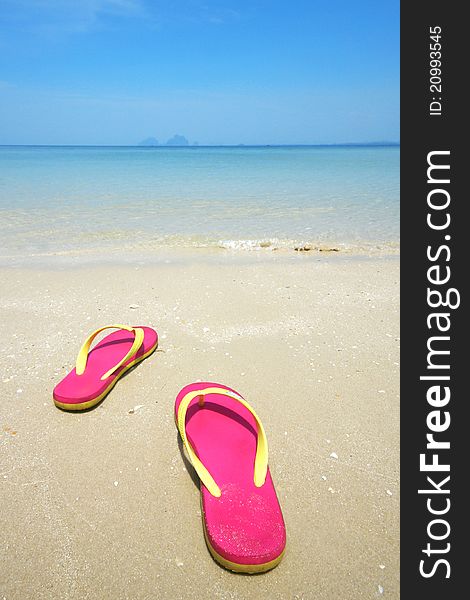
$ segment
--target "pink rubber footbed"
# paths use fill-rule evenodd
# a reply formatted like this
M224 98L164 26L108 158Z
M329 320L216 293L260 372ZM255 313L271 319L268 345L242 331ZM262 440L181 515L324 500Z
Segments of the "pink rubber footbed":
M54 399L61 403L74 404L84 403L93 400L106 390L128 364L134 360L151 351L156 346L158 338L157 333L152 328L138 326L144 330L144 342L135 355L128 360L123 366L105 380L101 382L101 377L124 357L130 349L134 340L134 334L125 330L119 330L111 333L103 338L89 353L85 370L83 374L79 376L75 373L75 368L60 382L56 386L53 393Z
M241 404L235 400L219 394L207 394L203 408L199 406L197 396L189 405L186 416L186 434L194 450L221 490L221 496L216 498L201 484L203 515L208 539L213 549L225 559L238 564L255 565L269 562L277 558L285 548L286 536L284 521L269 470L264 485L258 488L253 482L257 437L256 423L250 412ZM198 382L185 387L177 395L175 407L176 415L181 401L188 392L209 387L221 387L240 395L230 388L216 383Z

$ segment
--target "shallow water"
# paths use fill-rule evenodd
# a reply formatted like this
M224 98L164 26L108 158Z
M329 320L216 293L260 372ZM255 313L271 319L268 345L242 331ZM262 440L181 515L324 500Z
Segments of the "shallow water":
M399 240L399 148L370 146L350 147L327 146L323 147L192 147L188 148L86 147L0 147L0 254L3 258L61 253L127 249L148 250L177 247L222 247L231 249L288 248L303 245L336 247L342 250L369 249L386 252L398 249Z

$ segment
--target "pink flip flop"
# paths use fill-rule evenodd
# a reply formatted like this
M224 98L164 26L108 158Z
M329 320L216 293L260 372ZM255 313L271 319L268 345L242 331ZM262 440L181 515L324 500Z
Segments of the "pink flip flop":
M61 381L54 387L53 396L55 405L66 410L81 410L89 408L100 402L111 390L121 376L130 368L147 357L155 351L158 345L158 335L154 329L147 327L132 327L125 325L110 325L98 329L89 335L80 349L77 359L75 368ZM101 332L110 328L119 330L106 336L89 352L91 344L96 336Z
M187 453L201 481L201 501L204 532L207 545L214 559L227 569L238 572L255 573L266 571L275 567L282 559L286 542L285 524L268 467L268 452L266 436L261 422L253 409L236 391L223 385L206 382L197 382L184 387L177 396L175 406L175 419Z

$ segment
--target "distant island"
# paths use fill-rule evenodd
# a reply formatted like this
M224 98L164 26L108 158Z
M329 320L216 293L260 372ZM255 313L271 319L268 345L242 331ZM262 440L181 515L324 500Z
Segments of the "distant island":
M139 143L138 146L145 147L153 147L162 145L167 146L178 146L178 147L190 145L188 139L182 135L176 134L169 138L165 144L160 144L155 137L150 137L146 138ZM194 142L193 146L194 145L198 145L198 142Z
M158 146L159 144L158 140L156 138L152 137L148 137L140 142L138 145L139 146L143 146L147 147Z
M166 143L167 146L188 146L189 142L185 136L175 134L172 138L169 139Z

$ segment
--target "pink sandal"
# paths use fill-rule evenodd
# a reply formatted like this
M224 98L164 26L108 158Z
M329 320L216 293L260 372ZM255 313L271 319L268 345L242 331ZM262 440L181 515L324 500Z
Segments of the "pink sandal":
M183 388L176 397L175 414L177 426L190 459L201 481L201 499L204 533L209 550L216 561L226 568L237 572L254 573L266 571L275 567L282 559L286 542L285 524L268 467L268 449L264 429L256 413L242 397L232 389L220 384L202 382L191 384Z
M86 339L79 352L76 363L76 367L59 382L54 389L53 396L55 405L66 410L81 410L89 408L99 403L111 390L121 376L130 368L147 357L155 351L158 345L158 335L154 329L147 327L132 327L124 325L109 325L95 331ZM89 352L91 344L96 336L101 332L110 328L114 328L119 330L106 336Z

